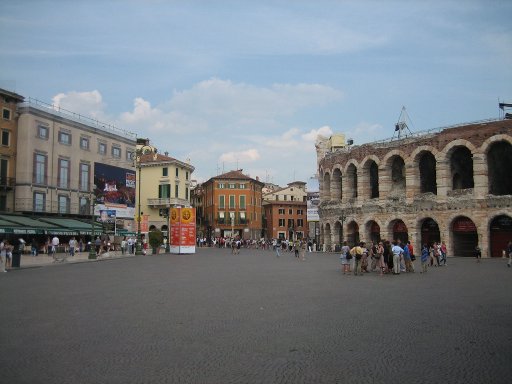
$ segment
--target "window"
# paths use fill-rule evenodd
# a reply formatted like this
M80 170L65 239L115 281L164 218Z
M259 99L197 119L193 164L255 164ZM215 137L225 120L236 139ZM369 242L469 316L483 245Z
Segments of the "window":
M239 188L242 189L246 189L246 185L244 184L239 184Z
M290 208L288 211L289 215L292 215L293 213L293 209Z
M11 118L11 111L8 109L3 109L3 113L2 113L4 121L5 120L10 120Z
M33 211L36 212L45 212L45 208L46 204L45 199L46 196L45 193L38 192L34 192L33 197Z
M229 183L228 186L229 189L235 189L236 187L237 186L233 183Z
M178 191L179 193L179 186L177 185L175 185L175 196L177 199L179 195Z
M293 228L294 226L294 220L292 219L288 219L288 226L289 228Z
M159 185L159 198L170 198L170 184L161 184L163 185Z
M9 146L9 144L10 132L7 130L2 130L1 140L1 144L4 146Z
M279 219L279 227L284 227L285 225L285 219Z
M35 184L46 184L46 178L47 160L47 156L42 154L36 153L34 155L33 182Z
M297 226L299 227L303 227L303 219L297 219Z
M0 195L0 211L6 211L7 209L7 196L5 195Z
M301 209L297 209L297 215L303 215L303 210Z
M162 168L162 175L163 177L167 177L168 175L168 169L169 168L166 167Z
M69 197L65 195L59 195L58 198L58 212L63 214L65 213L69 213Z
M59 143L66 145L71 145L71 136L70 134L66 132L60 131L58 135L58 139Z
M240 224L247 224L246 215L246 213L244 212L240 212L239 215L239 220Z
M126 160L130 161L134 160L134 152L130 150L127 150L126 153Z
M175 170L175 177L179 177L179 170L177 167Z
M48 139L49 135L49 128L46 126L41 124L37 126L37 136L42 139Z
M90 211L90 205L89 198L81 196L79 200L79 214L84 215L88 215L93 213L91 212Z
M224 209L225 207L225 197L224 195L220 195L219 198L219 209Z
M239 195L239 205L240 209L246 209L246 197L245 195L241 195L240 197Z
M235 197L234 195L230 195L229 198L229 207L230 209L234 209L235 207Z
M189 173L190 172L186 171L186 180L190 179L189 178Z
M224 224L225 222L225 212L218 212L218 224Z
M284 195L284 201L287 201L287 195Z
M284 215L285 213L285 209L283 208L279 208L279 209L278 211L279 215Z
M61 188L69 188L70 172L70 161L66 159L58 159L58 187Z
M98 153L102 155L105 155L106 153L107 147L105 143L99 143L98 149Z
M80 140L80 148L85 150L89 150L89 138L85 137L81 137Z
M187 186L185 189L185 199L188 200L189 198L189 189Z
M80 163L79 168L79 189L83 191L88 191L89 189L90 175L90 165L86 163Z
M225 188L225 184L223 183L219 183L218 186L219 189L224 189Z
M121 148L116 146L113 146L112 149L112 157L117 158L121 158Z

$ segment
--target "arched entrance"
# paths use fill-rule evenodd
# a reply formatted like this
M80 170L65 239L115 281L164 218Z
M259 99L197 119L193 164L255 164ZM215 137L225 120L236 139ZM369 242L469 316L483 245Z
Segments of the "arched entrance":
M496 217L491 221L490 228L490 257L502 257L502 252L507 246L508 242L512 240L512 218L506 215L501 215Z
M429 245L435 242L441 242L440 231L437 222L431 218L426 218L423 222L421 226L421 245L425 244Z
M504 141L493 143L490 148L487 156L488 168L488 177L489 193L495 195L503 195L512 194L512 179L510 176L510 164L512 164L512 145Z
M453 221L452 227L453 239L453 248L455 256L471 257L475 255L475 249L478 244L478 235L476 226L472 220L467 217L462 216L457 218Z
M392 228L393 240L401 240L402 244L407 243L409 239L408 236L408 231L407 227L403 221L401 220L396 220L392 222Z
M369 221L366 225L367 230L368 238L375 243L377 243L381 240L380 231L380 227L376 222L372 220L373 221Z
M354 221L353 221L348 224L347 229L347 239L349 246L353 247L354 246L360 242L359 229L359 228L358 224Z
M334 251L338 251L341 249L342 237L342 228L340 222L337 221L334 225L334 245L333 249Z
M328 222L325 226L324 231L324 244L326 248L330 247L331 243L331 228L329 223Z

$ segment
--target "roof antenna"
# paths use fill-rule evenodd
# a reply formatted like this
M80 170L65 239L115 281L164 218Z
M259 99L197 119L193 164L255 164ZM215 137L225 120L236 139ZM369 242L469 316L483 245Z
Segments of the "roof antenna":
M408 120L412 126L412 122L410 118L407 113L405 106L403 106L397 123L395 124L395 128L392 140L395 138L395 134L397 135L397 139L401 139L403 135L405 137L406 137L412 134L407 123Z

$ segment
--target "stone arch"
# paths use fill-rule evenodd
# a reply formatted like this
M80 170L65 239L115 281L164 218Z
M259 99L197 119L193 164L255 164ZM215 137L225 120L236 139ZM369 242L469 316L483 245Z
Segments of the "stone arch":
M489 220L489 247L490 251L489 256L492 257L501 257L503 252L507 247L509 241L512 241L512 218L509 213L502 213L494 216Z
M327 171L326 171L323 176L323 200L325 201L329 201L331 197L331 180L330 173Z
M324 232L323 243L325 247L330 247L331 245L331 227L330 223L326 223L324 228Z
M330 193L331 200L338 201L342 200L342 176L341 167L335 167L333 170L332 174L331 185L331 195Z
M360 241L359 226L356 221L353 220L348 223L347 228L347 241L349 246L352 247L359 243Z
M346 181L344 184L346 187L346 191L345 196L350 199L355 199L358 195L358 185L357 170L357 166L355 162L349 162L346 167L345 174Z
M411 156L413 167L413 173L415 180L418 180L418 193L432 193L437 195L437 161L436 156L438 152L436 149L428 146L421 146L415 150Z
M379 198L379 159L374 155L370 155L365 158L361 163L363 172L362 188L362 192L363 196L372 199Z
M334 243L333 252L334 250L338 251L337 247L339 244L340 248L343 241L343 231L341 223L338 221L337 220L334 224L334 232L333 230L334 238Z
M455 256L471 257L475 255L475 249L479 244L479 236L476 224L474 222L471 218L463 215L457 215L450 221L449 227L452 241L451 248Z
M399 218L395 218L388 223L388 231L389 237L391 241L400 240L402 244L407 242L409 239L409 231L407 226L403 220Z
M425 243L428 247L432 243L441 241L441 232L439 227L439 223L432 217L426 217L418 221L420 237L420 242L419 246L423 246Z
M365 225L365 238L369 241L373 241L374 243L378 243L381 239L380 229L380 225L374 220L368 220Z
M512 195L512 180L510 167L512 164L512 144L504 139L499 141L495 141L487 146L486 156L487 160L488 182L488 193L495 195Z

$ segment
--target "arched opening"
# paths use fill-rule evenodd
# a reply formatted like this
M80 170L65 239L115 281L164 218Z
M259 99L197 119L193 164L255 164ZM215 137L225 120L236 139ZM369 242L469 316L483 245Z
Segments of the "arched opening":
M408 236L408 231L407 227L403 221L401 220L395 220L391 222L392 228L392 232L393 240L401 240L402 244L406 243L409 239Z
M512 194L512 181L510 166L512 163L512 146L509 142L501 141L492 144L488 152L487 158L488 172L488 177L489 193L495 195L508 195Z
M324 244L326 247L330 247L331 243L331 228L329 223L328 222L325 226L324 233Z
M355 165L351 163L347 169L348 187L348 197L351 198L357 198L358 195L357 190L357 169Z
M391 190L395 192L405 191L406 186L405 163L403 159L399 156L393 156L391 164L391 184L392 182Z
M334 226L334 248L333 250L337 252L340 251L341 247L342 239L342 228L340 222L337 221Z
M375 243L377 243L381 240L380 231L380 226L375 221L371 220L372 221L367 222L366 226L368 238Z
M420 193L429 193L437 194L436 168L436 160L433 154L429 152L425 152L421 155L419 163L420 183Z
M331 182L330 175L327 171L324 175L323 182L323 198L326 200L330 200L330 193L331 185L330 180Z
M166 238L168 235L168 226L166 225L162 225L161 227L161 231Z
M435 242L440 242L441 240L440 232L439 227L436 221L431 218L426 218L423 222L421 226L421 245L425 244L429 245Z
M452 227L453 239L453 248L455 256L470 257L475 256L475 249L478 245L478 236L477 229L473 221L467 217L462 216L457 218L453 221Z
M370 191L370 198L378 198L379 196L379 184L378 167L375 161L371 161L371 163L369 167Z
M512 218L506 215L501 215L496 217L491 221L490 228L490 243L491 257L502 257L502 251L507 248L508 242L512 240Z
M331 200L336 200L338 201L342 199L342 175L340 170L336 168L333 172L332 178L331 189L332 187L331 194Z
M467 189L474 187L473 170L473 161L471 152L468 148L463 146L458 146L453 152L450 161L451 165L452 185L452 190Z
M353 247L354 246L360 242L359 230L359 226L358 225L355 221L352 221L348 224L347 229L347 241L349 245L349 246Z
M149 231L152 231L156 229L156 226L154 225L150 225L149 227Z

